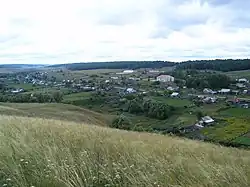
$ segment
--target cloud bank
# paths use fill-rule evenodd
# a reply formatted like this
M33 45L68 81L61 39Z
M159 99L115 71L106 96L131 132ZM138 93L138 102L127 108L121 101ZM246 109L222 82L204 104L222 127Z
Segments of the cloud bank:
M245 58L249 57L250 45L250 14L248 13L250 6L250 1L242 0L132 0L55 0L51 1L47 0L40 1L26 0L7 0L0 7L0 64L17 63L37 63L52 64L78 62L105 61L128 60L163 60L178 61L194 59L235 58Z

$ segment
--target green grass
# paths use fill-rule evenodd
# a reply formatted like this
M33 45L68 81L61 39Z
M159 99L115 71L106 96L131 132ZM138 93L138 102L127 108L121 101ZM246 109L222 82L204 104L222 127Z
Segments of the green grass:
M188 106L192 104L192 102L186 99L173 98L163 97L162 96L156 97L157 96L151 98L157 101L162 102L171 106L180 107Z
M238 143L242 145L245 145L250 146L250 137L248 137L244 135L244 136L239 137L234 140L233 142Z
M79 107L71 105L65 104L57 104L47 103L43 104L33 103L0 103L0 113L2 114L9 115L24 116L35 117L48 118L64 120L70 121L81 122L90 123L92 124L105 126L111 122L114 116L110 115L105 115L95 112Z
M0 116L0 186L31 187L31 186L42 187L76 187L81 186L92 187L141 186L154 187L158 186L163 187L183 186L188 187L220 187L237 186L245 187L250 186L250 152L233 148L227 148L205 143L153 134L131 132L123 131L84 124L54 120L49 120L34 118L7 116Z
M68 101L72 101L84 99L88 98L87 99L91 96L91 92L79 92L81 93L77 93L66 95L65 94L63 101L66 101L64 102Z
M81 78L87 78L92 75L99 75L103 76L107 74L109 74L105 77L110 77L108 76L113 75L118 72L122 72L124 70L116 69L96 69L94 70L85 70L77 71L63 70L63 72L52 70L47 71L48 73L48 77L52 77L52 76L56 77L56 81L60 81L70 79L72 80L73 79L79 80Z
M34 85L32 84L12 84L9 86L16 88L22 88L26 91L32 90L37 88L32 86Z
M229 108L229 109L221 111L219 114L220 116L227 117L231 117L246 118L250 118L250 109L238 108Z
M218 122L221 123L211 127L204 128L202 131L203 134L208 137L215 141L229 141L233 140L238 137L250 131L250 121L246 119L232 118L227 118L225 122Z

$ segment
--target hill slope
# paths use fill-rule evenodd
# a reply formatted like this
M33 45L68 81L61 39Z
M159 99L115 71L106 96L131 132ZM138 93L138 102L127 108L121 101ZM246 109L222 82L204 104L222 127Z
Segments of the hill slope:
M48 118L63 120L88 123L96 125L106 126L106 124L111 122L112 120L112 116L109 116L94 112L90 110L75 106L66 104L52 103L46 103L42 104L36 103L0 103L0 114L10 115L21 116L33 117Z
M129 132L84 124L79 124L72 122L53 120L47 120L39 118L18 117L1 115L0 118L0 186L44 186L56 187L95 186L145 186L149 187L162 186L227 186L250 186L250 153L249 151L220 147L215 145L153 134Z

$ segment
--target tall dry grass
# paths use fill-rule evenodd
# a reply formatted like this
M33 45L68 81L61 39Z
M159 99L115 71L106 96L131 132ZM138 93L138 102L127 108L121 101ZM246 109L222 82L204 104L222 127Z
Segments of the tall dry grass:
M210 144L188 140L144 133L129 132L100 127L54 120L48 120L36 118L15 117L7 116L0 116L0 186L31 187L56 187L95 186L99 187L106 186L146 186L144 187L187 186L194 187L209 186L213 187L220 186L235 186L239 187L250 186L250 152L233 148L225 148Z

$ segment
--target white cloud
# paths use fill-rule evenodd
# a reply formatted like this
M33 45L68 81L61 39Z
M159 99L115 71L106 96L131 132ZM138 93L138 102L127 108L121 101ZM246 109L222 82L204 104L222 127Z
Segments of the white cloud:
M26 0L21 1L17 0L10 0L3 3L0 8L0 63L64 63L88 61L131 60L175 60L173 61L203 58L215 58L219 57L230 58L242 58L249 57L248 52L250 48L250 26L248 22L250 19L246 6L250 6L246 1L238 0L236 4L234 0L223 0L219 2L212 0L119 0L55 0L51 1L47 0L40 1ZM237 11L233 7L238 7Z

